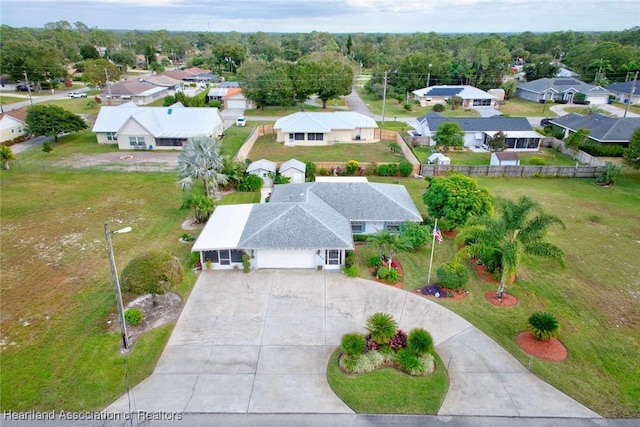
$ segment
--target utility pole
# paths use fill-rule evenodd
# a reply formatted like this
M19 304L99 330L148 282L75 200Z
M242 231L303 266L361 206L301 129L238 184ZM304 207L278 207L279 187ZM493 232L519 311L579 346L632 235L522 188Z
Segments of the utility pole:
M384 125L385 115L385 109L386 97L387 85L388 71L385 71L384 76L383 96L382 111L382 125Z
M30 103L31 106L33 106L32 94L31 93L31 87L28 78L26 70L24 72L25 82L27 87Z
M625 112L623 116L624 117L626 117L629 110L629 107L631 103L633 95L634 95L636 84L638 76L638 71L636 71L633 82L628 101L626 105Z
M430 83L430 75L431 69L433 64L429 63L431 64L428 64L428 70L427 83L426 87L428 88Z
M108 103L110 107L111 105L111 98L112 98L110 86L109 81L109 76L106 68L104 68L104 70L106 78L106 84L108 91Z

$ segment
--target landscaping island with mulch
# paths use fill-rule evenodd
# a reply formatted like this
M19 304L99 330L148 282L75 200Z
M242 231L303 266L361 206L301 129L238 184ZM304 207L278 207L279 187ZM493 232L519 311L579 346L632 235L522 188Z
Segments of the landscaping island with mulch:
M569 356L566 348L556 337L548 340L537 340L531 331L525 331L518 334L516 338L516 341L520 348L529 354L539 359L551 362L559 362L564 360Z

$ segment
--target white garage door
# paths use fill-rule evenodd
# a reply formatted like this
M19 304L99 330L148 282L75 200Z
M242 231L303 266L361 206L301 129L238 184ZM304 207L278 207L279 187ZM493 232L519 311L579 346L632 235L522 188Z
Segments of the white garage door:
M315 268L315 251L279 251L259 250L256 255L258 262L258 268Z
M244 109L246 108L246 104L245 100L233 100L229 99L227 102L227 108L230 109Z
M590 95L586 98L590 101L591 104L599 104L597 105L607 104L608 100L608 95Z

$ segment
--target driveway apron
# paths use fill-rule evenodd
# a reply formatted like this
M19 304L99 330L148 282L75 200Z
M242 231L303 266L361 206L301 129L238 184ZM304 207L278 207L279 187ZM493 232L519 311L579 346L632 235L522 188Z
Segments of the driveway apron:
M105 409L114 412L145 411L149 412L166 411L204 413L354 413L332 391L326 380L326 367L331 354L340 343L342 335L348 332L363 332L366 319L375 312L382 311L392 314L404 331L420 326L431 332L438 351L448 369L451 384L439 415L468 415L574 417L593 418L599 416L533 375L496 343L459 316L431 301L417 295L363 279L349 279L339 272L299 270L260 270L247 274L229 271L202 272L186 304L169 341L152 375Z

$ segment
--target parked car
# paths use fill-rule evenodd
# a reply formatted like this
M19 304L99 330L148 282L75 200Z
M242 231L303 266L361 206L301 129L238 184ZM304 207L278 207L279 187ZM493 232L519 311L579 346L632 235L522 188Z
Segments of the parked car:
M16 91L24 91L24 92L28 91L32 91L35 89L31 86L29 86L25 84L18 84L16 87Z
M236 119L236 126L241 127L242 127L246 126L246 122L245 118L241 116Z
M543 118L540 123L541 126L546 126L551 124L551 120L553 120L553 118Z
M78 92L70 92L69 95L70 98L87 98L87 94L86 93Z

